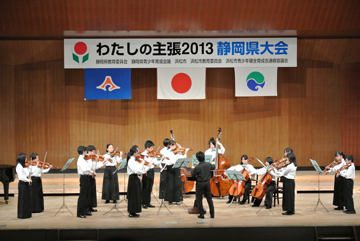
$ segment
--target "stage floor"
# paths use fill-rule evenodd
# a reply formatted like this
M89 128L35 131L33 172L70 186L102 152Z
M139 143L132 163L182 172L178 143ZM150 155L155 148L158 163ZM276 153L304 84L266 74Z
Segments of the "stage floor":
M242 205L234 203L230 206L226 204L227 198L213 198L215 209L215 218L211 220L208 213L204 219L198 219L196 214L188 214L187 209L193 206L195 194L186 194L182 205L167 205L172 214L164 207L159 210L160 205L158 200L152 197L152 203L156 208L143 209L139 218L129 218L127 211L127 201L121 201L117 206L121 214L114 210L105 215L114 205L111 203L105 204L101 197L102 174L98 174L97 181L97 189L98 211L84 219L76 218L76 211L78 196L45 196L45 211L41 213L36 213L29 219L17 219L17 180L10 185L10 193L15 193L15 197L10 197L10 203L6 204L1 196L0 203L0 230L23 229L94 229L155 228L169 228L248 227L256 227L265 226L269 227L290 226L360 226L360 194L359 183L360 171L358 171L354 186L354 204L358 214L354 215L345 214L340 211L335 211L332 202L333 193L320 193L320 199L328 211L319 203L315 213L314 209L318 201L318 193L296 193L295 202L296 215L288 216L282 215L281 200L279 205L268 210L260 207L252 207L248 204ZM296 191L313 191L318 189L318 176L315 172L305 171L298 171L296 179ZM44 193L63 193L63 174L45 174L43 177ZM66 174L65 179L66 186L65 193L75 193L79 191L77 174ZM334 175L320 175L320 190L332 190ZM157 198L159 173L157 173L153 191ZM120 191L123 191L123 174L119 173ZM63 204L63 199L70 212L65 207L55 216ZM204 206L208 211L207 200L203 199ZM120 195L120 200L124 200L124 195Z

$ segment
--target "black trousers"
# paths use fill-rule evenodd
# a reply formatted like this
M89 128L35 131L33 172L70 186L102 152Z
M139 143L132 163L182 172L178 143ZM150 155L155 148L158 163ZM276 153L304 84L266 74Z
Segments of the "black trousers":
M128 183L127 193L128 203L128 212L132 214L138 213L141 212L141 183L137 175L138 174L133 174L129 176Z
M171 164L170 166L167 166L166 185L165 193L165 197L164 200L170 202L178 202L182 201L182 193L181 182L180 169L178 168L173 169Z
M354 207L353 196L353 189L354 183L352 179L345 179L344 177L344 188L343 186L344 194L345 206L348 212L349 211L355 211Z
M250 192L251 186L251 180L250 178L246 181L245 186L245 190L243 196L242 202L244 202L248 200ZM233 196L229 194L229 200L231 201L233 198ZM236 200L236 196L234 200L235 202ZM239 198L239 203L240 201L240 196Z
M32 217L32 213L30 187L28 182L19 181L18 186L18 202L17 217L20 218L28 218Z
M165 198L166 182L167 170L162 170L164 171L160 172L160 177L159 194L159 199L163 199Z
M104 173L103 182L102 199L105 200L119 200L119 190L118 177L117 173L113 174L113 173L116 169L116 167L114 166L107 166L105 169Z
M44 209L44 201L43 192L42 179L39 177L32 176L31 178L32 182L32 185L30 185L31 196L32 208L32 213L38 213L43 211Z
M290 179L284 178L283 201L283 208L285 207L284 211L295 213L295 181L294 179Z
M334 186L333 204L333 205L337 206L342 207L345 205L344 198L344 194L345 178L341 176L338 177L337 178L335 173Z
M90 194L91 190L90 183L89 175L80 175L80 192L77 205L77 215L84 215L89 209L91 204L90 201Z
M142 184L142 203L145 204L150 204L151 202L151 194L154 182L154 170L152 169L146 172L148 173L145 175L143 175Z
M265 204L265 206L272 207L273 194L275 190L275 181L272 181L268 186L266 189ZM261 205L262 199L257 199L254 201L254 205L257 206Z
M213 203L212 198L210 183L209 181L204 181L206 182L196 182L196 198L199 211L200 215L204 215L204 211L202 201L204 195L207 200L207 202L209 206L211 216L214 216L214 207Z
M90 190L90 207L93 208L93 207L97 207L97 203L96 188L96 179L95 177L89 176Z

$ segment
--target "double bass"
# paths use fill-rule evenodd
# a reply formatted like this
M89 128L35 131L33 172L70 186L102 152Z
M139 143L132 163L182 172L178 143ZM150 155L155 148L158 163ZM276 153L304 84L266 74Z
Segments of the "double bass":
M242 172L241 172L245 179L245 181L239 181L233 184L229 189L229 194L235 197L241 197L245 192L245 185L247 181L248 181L250 177L248 172L246 170L244 165ZM255 157L251 156L248 162L246 163L248 163L254 159L254 158Z
M216 140L216 154L214 160L215 158L215 168L213 177L210 180L211 191L212 195L222 197L220 196L225 196L228 192L230 187L233 183L234 181L229 179L225 174L225 170L229 168L231 165L230 161L223 156L223 155L218 153L218 142L220 139L221 134L222 130L221 128L218 128L218 134Z

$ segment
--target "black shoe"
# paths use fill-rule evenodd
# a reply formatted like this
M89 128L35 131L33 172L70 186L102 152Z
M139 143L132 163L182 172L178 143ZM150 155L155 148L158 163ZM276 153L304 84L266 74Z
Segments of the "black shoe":
M286 212L282 213L282 215L294 215L296 213L290 212Z
M214 215L210 215L211 218L214 218Z
M87 216L92 216L91 212L89 211L83 214Z
M145 209L147 209L149 207L145 204L144 204L141 206Z
M342 211L346 214L356 214L356 211L354 210L352 211Z
M198 215L198 218L204 219L204 215Z
M343 207L341 206L336 207L338 208L334 208L334 210L343 210Z
M170 202L167 204L171 205L174 203Z
M240 201L239 204L242 205L246 203L246 201L242 200L244 201Z
M94 209L92 208L88 210L91 212L97 212L97 209Z
M134 218L138 218L140 215L134 213L130 213L129 216L129 217Z
M147 204L147 207L151 208L155 208L155 206L150 204Z
M79 215L77 215L77 217L82 218L86 218L86 216L81 214Z
M231 200L229 200L225 203L228 204L232 203L231 202Z
M105 203L110 203L110 201L108 200L106 200Z
M252 204L251 207L258 207L260 205L254 204Z
M266 209L271 209L271 206L266 206Z
M117 200L113 200L113 203L117 203Z

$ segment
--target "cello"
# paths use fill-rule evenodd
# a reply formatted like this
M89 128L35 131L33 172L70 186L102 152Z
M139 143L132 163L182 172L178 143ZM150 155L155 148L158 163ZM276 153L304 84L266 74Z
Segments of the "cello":
M190 181L189 182L188 177L191 177L191 173L187 171L187 168L185 167L181 168L180 167L180 172L182 187L182 192L183 194L188 193L193 190L195 183L195 181ZM184 153L186 148L180 147L182 148L178 147L173 151L174 154L179 153L183 154ZM175 141L175 139L172 128L171 130L170 128L170 135L171 139ZM191 148L190 150L192 150Z
M244 165L242 172L241 172L245 179L245 181L239 181L233 184L229 189L229 194L235 197L241 197L245 192L245 185L247 181L248 181L250 177L248 172L246 170ZM254 158L255 157L251 156L248 162L246 163L248 163L254 159Z
M258 183L253 189L251 193L252 197L256 198L257 199L261 199L265 196L268 185L270 185L270 184L272 180L272 175L271 177L270 172L272 169L272 165L271 165L266 172L260 179Z
M233 183L234 181L229 179L225 174L225 170L229 168L231 166L230 161L223 156L223 155L218 153L218 142L220 139L221 134L222 130L221 128L218 128L218 134L216 140L216 154L214 160L215 158L215 168L213 177L210 180L211 191L212 195L222 197L220 196L225 196L228 192L230 187Z

